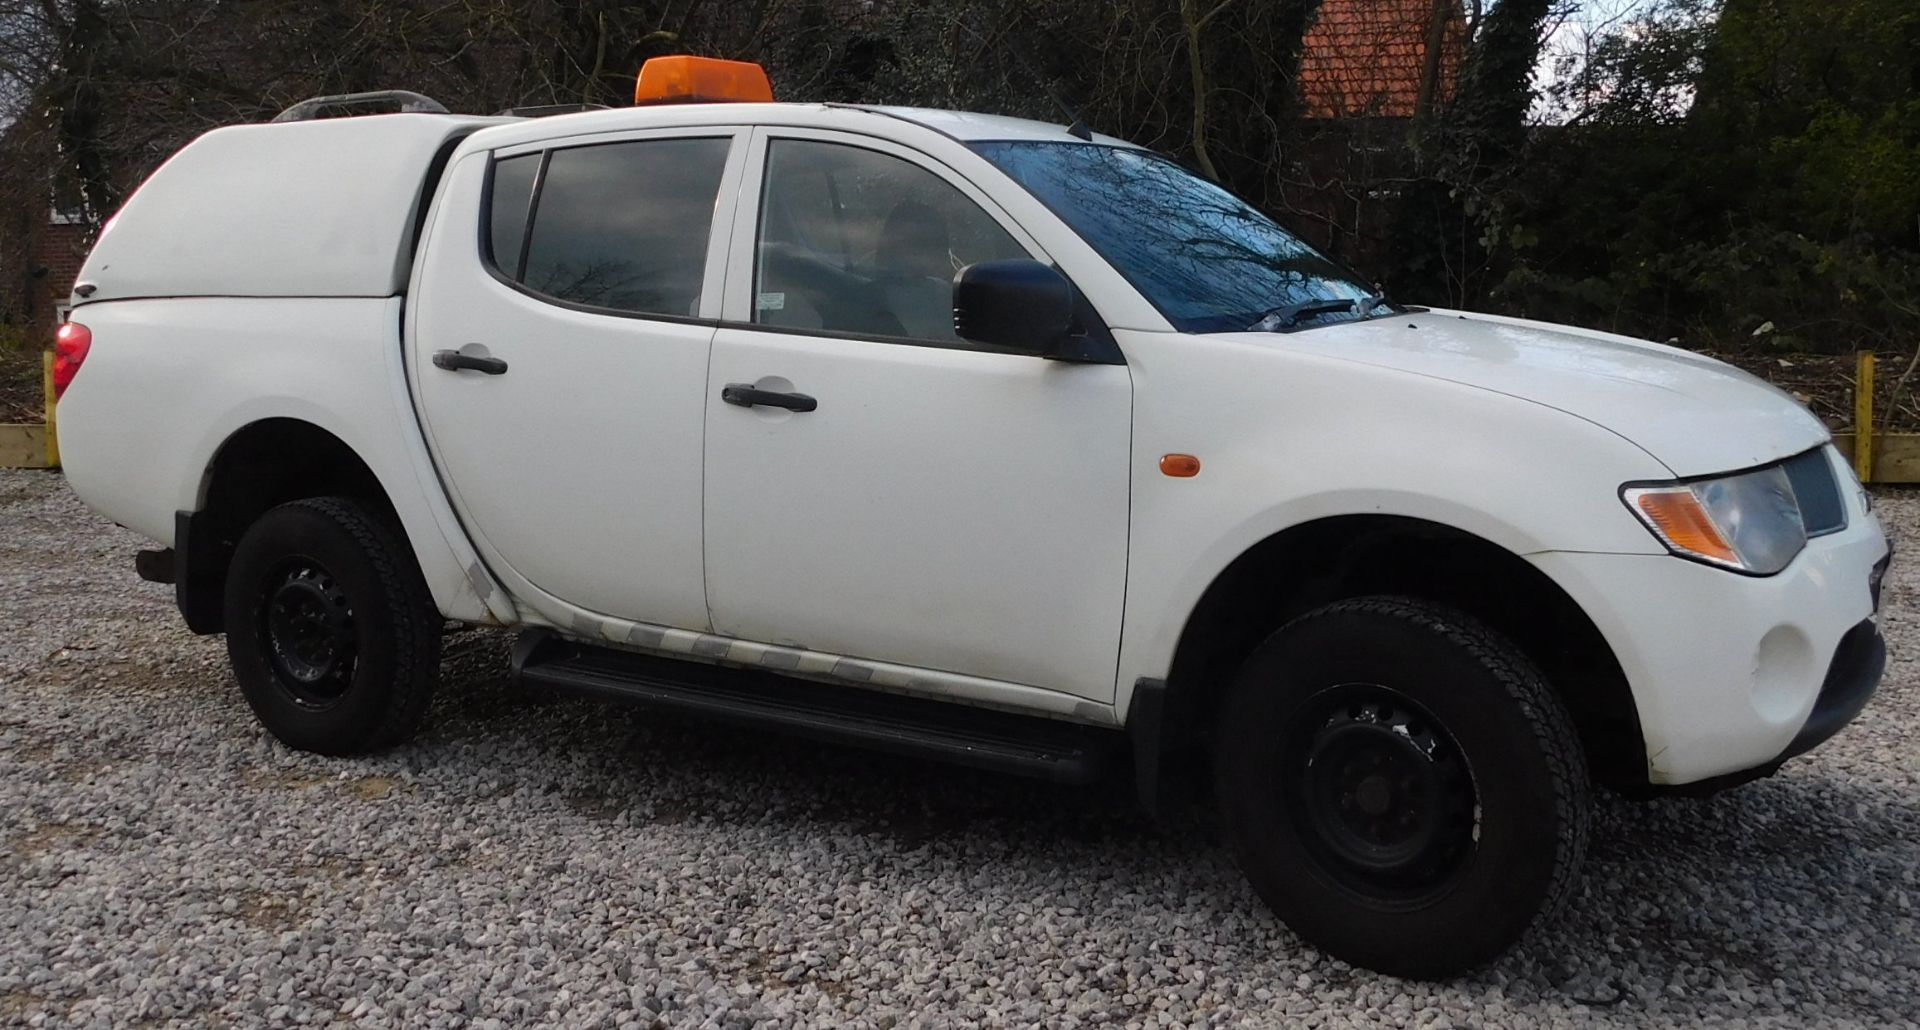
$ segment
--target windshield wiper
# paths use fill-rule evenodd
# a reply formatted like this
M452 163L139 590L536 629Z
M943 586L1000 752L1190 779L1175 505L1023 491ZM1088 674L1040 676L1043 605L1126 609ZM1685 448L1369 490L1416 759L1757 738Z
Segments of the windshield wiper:
M1383 305L1392 306L1383 292L1353 300L1329 298L1305 301L1269 309L1253 324L1248 327L1248 331L1268 332L1294 328L1301 320L1319 315L1349 311L1358 318L1370 317L1375 309Z

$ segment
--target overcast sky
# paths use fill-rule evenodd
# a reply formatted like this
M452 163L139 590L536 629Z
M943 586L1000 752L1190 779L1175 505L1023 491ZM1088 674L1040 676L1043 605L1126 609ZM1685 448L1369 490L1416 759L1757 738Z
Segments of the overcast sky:
M1559 63L1564 56L1583 56L1594 40L1655 9L1660 0L1579 0L1570 13L1553 23L1536 70L1536 86L1543 90L1555 81ZM1553 119L1554 113L1543 100L1535 109L1536 118Z

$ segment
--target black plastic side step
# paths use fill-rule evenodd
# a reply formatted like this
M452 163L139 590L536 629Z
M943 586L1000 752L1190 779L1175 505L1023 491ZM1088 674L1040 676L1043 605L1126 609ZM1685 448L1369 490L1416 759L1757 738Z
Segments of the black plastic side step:
M799 679L765 671L680 660L578 643L538 630L523 634L513 651L513 672L525 683L774 728L817 739L1069 783L1088 783L1102 776L1128 740L1121 731Z

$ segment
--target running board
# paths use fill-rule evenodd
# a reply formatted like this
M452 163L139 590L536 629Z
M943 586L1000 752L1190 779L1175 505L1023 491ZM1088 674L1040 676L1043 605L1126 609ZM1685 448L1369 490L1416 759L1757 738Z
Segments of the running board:
M784 676L767 671L689 661L574 642L540 629L521 635L513 650L513 672L523 683L772 728L815 739L1068 783L1089 783L1101 777L1128 742L1124 733L1073 723Z

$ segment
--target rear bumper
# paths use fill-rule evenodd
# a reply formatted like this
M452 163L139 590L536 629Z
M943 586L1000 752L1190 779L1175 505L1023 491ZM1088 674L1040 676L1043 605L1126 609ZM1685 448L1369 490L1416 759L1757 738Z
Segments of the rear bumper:
M1672 557L1558 552L1533 555L1529 559L1562 586L1591 618L1614 652L1631 688L1645 745L1649 786L1709 789L1762 776L1826 740L1857 715L1876 689L1886 665L1886 648L1874 624L1879 580L1890 551L1876 519L1856 507L1847 530L1814 540L1787 570L1770 577L1743 576Z

